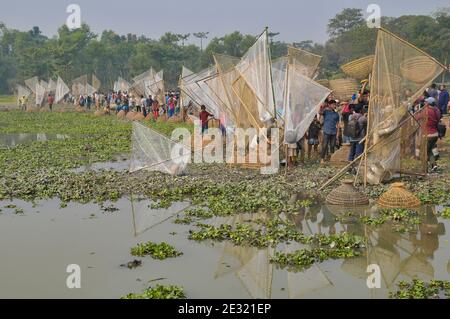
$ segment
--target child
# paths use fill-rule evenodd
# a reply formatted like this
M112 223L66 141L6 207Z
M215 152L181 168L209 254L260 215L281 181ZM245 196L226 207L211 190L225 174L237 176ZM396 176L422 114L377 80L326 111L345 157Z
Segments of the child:
M208 129L208 123L209 117L215 118L214 117L214 116L208 112L207 113L205 105L202 105L201 108L201 112L199 113L199 117L201 121L202 129L202 136Z
M320 130L321 128L320 123L317 118L318 117L315 117L309 128L307 133L308 145L308 161L311 157L311 151L313 147L314 149L314 153L318 155L319 136Z

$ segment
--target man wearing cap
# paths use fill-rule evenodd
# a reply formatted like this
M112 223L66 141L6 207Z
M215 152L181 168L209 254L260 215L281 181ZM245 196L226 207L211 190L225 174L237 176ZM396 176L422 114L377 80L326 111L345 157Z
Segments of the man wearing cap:
M428 97L425 101L425 105L419 113L417 114L416 118L420 121L422 128L426 127L427 137L427 150L428 162L430 163L432 172L437 170L436 161L432 151L436 144L438 140L438 124L441 118L441 114L440 110L436 106L434 97ZM427 119L427 123L423 123L423 119Z

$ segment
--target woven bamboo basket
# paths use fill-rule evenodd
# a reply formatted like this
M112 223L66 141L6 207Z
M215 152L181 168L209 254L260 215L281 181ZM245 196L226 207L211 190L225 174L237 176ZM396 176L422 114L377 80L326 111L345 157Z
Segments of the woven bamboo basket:
M43 107L39 109L39 112L48 112L49 110L45 107Z
M388 191L381 195L378 201L379 206L387 208L405 208L416 207L420 205L420 200L414 195L410 192L404 188L404 183L393 183Z
M125 119L126 117L126 112L123 110L119 111L117 114L117 118L120 119Z
M413 58L408 59L401 63L400 68L401 73L404 77L413 82L418 83L422 83L432 78L435 74L437 67L436 63L429 58L424 56L418 56Z
M133 111L131 111L126 114L126 119L129 119L127 120L133 121L135 117L137 114L137 112Z
M369 74L372 72L372 69L374 61L374 55L370 55L353 61L341 66L341 68L344 73L352 78L360 80L367 79Z
M79 106L78 105L75 109L76 112L80 113L84 113L85 111L85 109Z
M27 107L26 112L31 113L35 112L38 110L36 108L32 107Z
M359 192L353 185L353 180L343 180L341 186L330 192L326 198L327 204L346 206L367 205L369 202L368 198L363 194Z
M334 153L333 154L330 159L330 162L337 163L347 163L350 150L350 145L342 145L339 150Z
M329 81L330 80L324 79L319 79L321 80L316 80L317 83L323 86L328 88L330 84Z
M98 110L94 112L94 116L97 117L101 117L105 115L105 112L100 110Z
M136 114L133 120L136 121L141 121L145 119L145 118L143 114L139 112L139 113Z
M344 78L346 79L340 79L330 80L330 88L333 92L335 97L342 101L350 100L353 94L355 94L358 90L358 82L354 79L348 78Z

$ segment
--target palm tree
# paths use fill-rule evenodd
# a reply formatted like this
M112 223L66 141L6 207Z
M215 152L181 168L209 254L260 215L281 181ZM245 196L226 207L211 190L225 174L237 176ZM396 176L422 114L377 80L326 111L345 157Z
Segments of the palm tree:
M198 32L193 34L194 36L195 37L200 39L201 47L201 52L203 52L203 39L207 39L209 34L209 32Z
M189 33L185 34L177 34L178 38L182 41L182 46L186 45L185 44L185 41L192 35Z

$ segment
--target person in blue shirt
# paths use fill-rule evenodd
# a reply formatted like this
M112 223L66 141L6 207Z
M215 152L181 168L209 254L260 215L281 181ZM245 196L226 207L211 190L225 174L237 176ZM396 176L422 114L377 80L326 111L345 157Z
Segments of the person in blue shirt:
M321 163L323 164L326 156L328 152L328 149L330 149L330 155L334 153L336 142L336 137L338 129L338 125L340 120L340 116L336 111L336 101L331 99L323 109L320 114L323 119L323 128L322 126L323 134L323 140L321 152Z
M445 85L441 85L440 88L440 92L438 100L438 106L441 111L441 113L442 115L447 114L447 109L449 101L449 93Z

